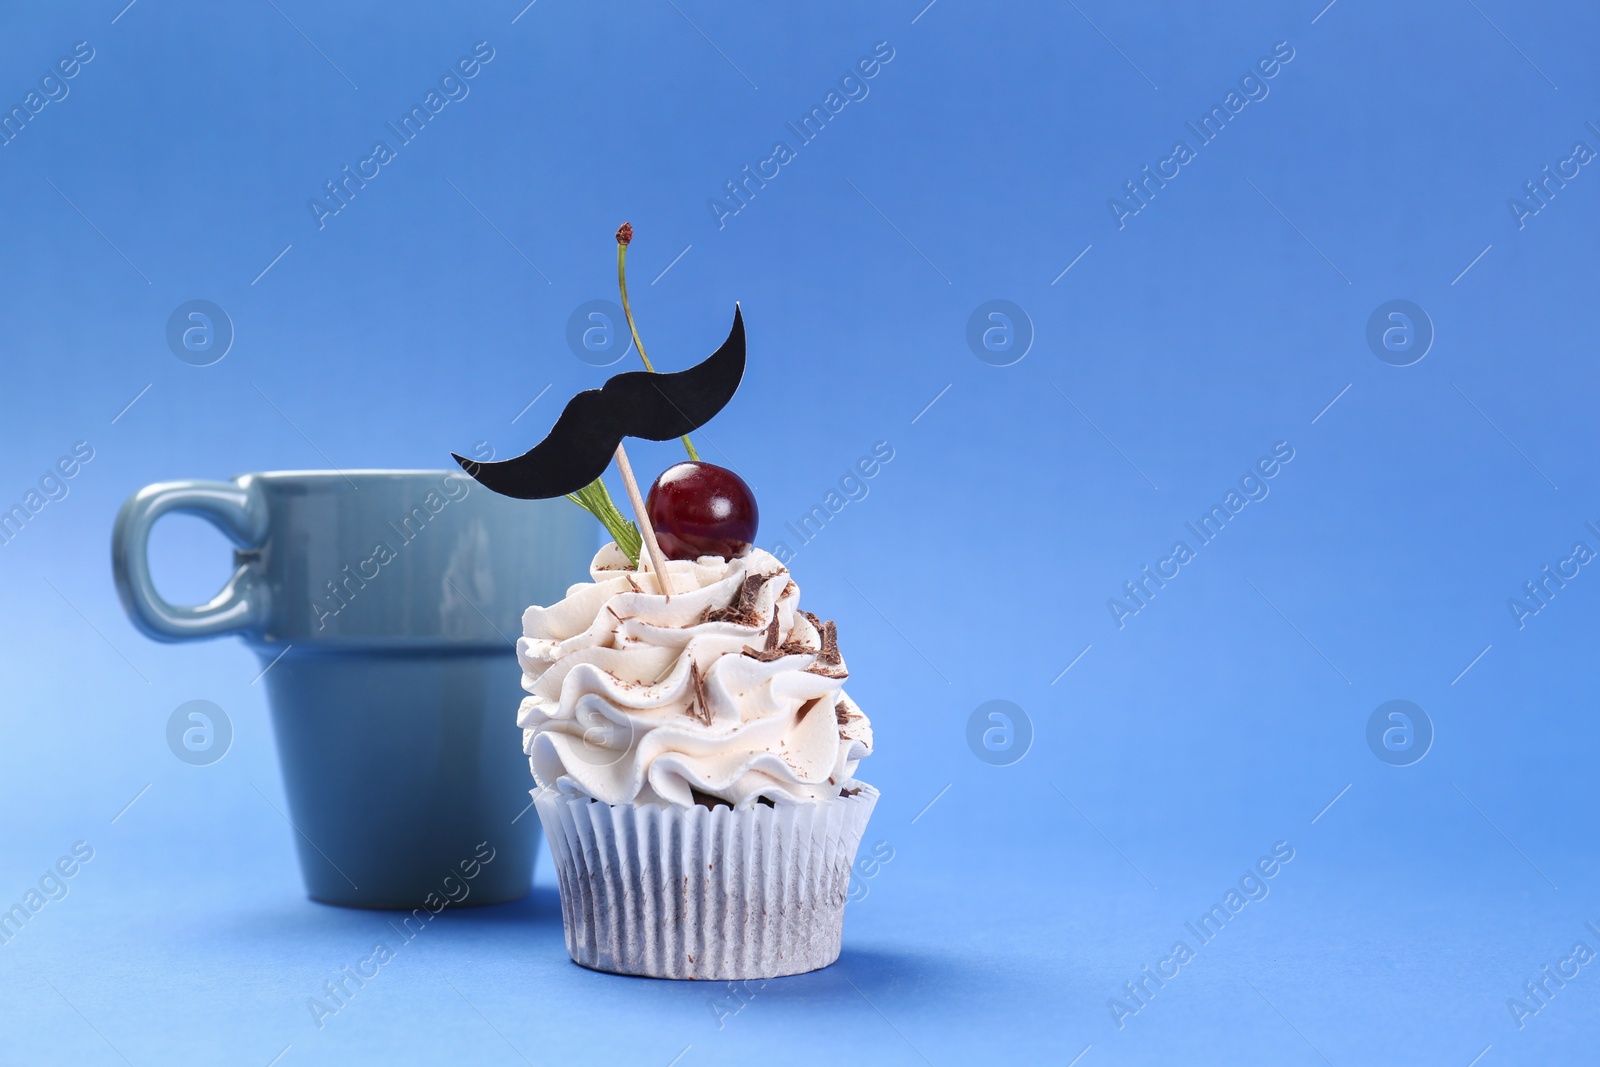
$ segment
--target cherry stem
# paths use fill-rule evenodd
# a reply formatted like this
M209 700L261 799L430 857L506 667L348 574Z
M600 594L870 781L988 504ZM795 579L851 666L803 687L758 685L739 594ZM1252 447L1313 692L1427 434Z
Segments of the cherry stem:
M674 591L665 558L650 520L645 502L641 494L623 445L619 442L615 454L615 458L640 530L641 535L649 554L660 592L669 599Z
M634 344L647 371L654 373L655 370L645 350L635 324L628 297L625 273L625 261L627 242L619 239L617 246L618 252L618 278L622 305ZM687 433L680 438L692 461L699 461L698 454ZM631 241L631 227L627 233Z

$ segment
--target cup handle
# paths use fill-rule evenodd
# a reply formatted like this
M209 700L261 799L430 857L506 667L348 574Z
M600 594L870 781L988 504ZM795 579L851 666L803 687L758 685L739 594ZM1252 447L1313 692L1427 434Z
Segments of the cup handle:
M268 591L248 565L241 564L221 591L208 603L196 606L174 606L159 595L151 578L148 556L148 538L157 519L169 512L191 513L212 523L241 549L260 548L267 535L266 501L248 478L243 483L190 480L154 484L141 489L125 501L116 517L112 538L112 560L115 583L123 606L136 626L150 638L167 641L210 637L236 632L263 632L270 609Z

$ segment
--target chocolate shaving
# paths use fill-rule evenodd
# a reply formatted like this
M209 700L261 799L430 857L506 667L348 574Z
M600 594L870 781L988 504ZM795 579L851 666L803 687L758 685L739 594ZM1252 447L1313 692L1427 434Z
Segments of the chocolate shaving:
M634 579L631 574L626 575L626 576L632 590L636 593L642 593L643 591Z
M839 795L842 797L852 797L860 793L862 789L861 785L856 787L841 789Z
M807 655L813 655L818 651L798 641L792 639L783 643L775 649L759 650L748 647L742 650L743 654L762 662L771 662L792 655L802 654Z
M707 608L702 614L700 622L729 622L745 626L756 626L759 622L759 616L754 612L756 599L762 586L768 578L764 575L749 575L744 580L733 603L725 607L716 609Z
M843 679L848 677L848 671L844 669L842 658L838 646L836 626L833 621L823 622L810 612L802 612L820 634L821 648L816 651L816 661L804 670L831 679Z
M712 712L706 699L703 680L696 665L691 660L690 671L690 683L694 693L693 698L685 710L688 715L696 719L706 726L710 726L712 719Z
M840 726L845 725L849 720L856 716L849 709L847 704L841 700L835 706L836 723Z
M806 654L815 656L813 663L803 670L832 679L848 678L838 646L837 631L834 621L824 622L813 614L802 610L802 614L819 634L820 648L814 648L792 636L788 640L778 643L778 621L775 615L766 632L766 643L763 649L743 648L743 654L764 663L773 661L790 655ZM740 603L716 612L706 611L701 621L718 621L721 615L739 612L742 607L746 589L750 588L751 579L747 579L740 595Z
M832 666L836 666L842 664L842 659L838 646L836 626L834 622L830 620L824 624L821 630L821 637L822 647L818 655L818 662Z

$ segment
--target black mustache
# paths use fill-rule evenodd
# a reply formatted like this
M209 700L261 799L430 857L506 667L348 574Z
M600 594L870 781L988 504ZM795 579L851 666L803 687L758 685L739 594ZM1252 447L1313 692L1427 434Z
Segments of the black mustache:
M695 366L673 373L627 372L613 376L599 389L579 392L567 404L546 438L521 456L497 462L479 463L451 453L459 465L478 482L498 494L520 499L551 498L577 492L601 476L625 436L661 442L686 435L710 421L733 397L742 379L746 362L745 333L738 304L729 337L713 354Z

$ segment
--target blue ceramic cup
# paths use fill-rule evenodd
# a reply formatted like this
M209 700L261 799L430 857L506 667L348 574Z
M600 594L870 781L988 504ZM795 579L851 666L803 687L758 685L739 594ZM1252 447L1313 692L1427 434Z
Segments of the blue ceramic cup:
M125 609L143 633L166 642L236 634L252 645L262 662L302 872L312 899L346 906L412 908L442 899L485 842L494 850L460 903L494 903L527 894L538 840L538 818L525 816L531 782L514 717L520 694L513 648L525 607L560 600L569 584L585 579L597 535L591 518L565 501L515 501L493 494L457 470L248 473L226 482L182 481L150 485L126 500L115 522L112 548L114 576ZM211 521L237 545L233 577L209 604L171 605L154 588L148 562L148 537L155 522L167 512L186 512Z

